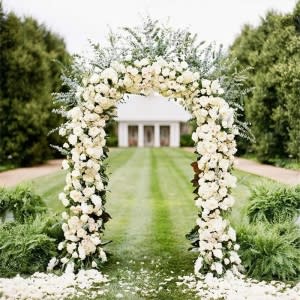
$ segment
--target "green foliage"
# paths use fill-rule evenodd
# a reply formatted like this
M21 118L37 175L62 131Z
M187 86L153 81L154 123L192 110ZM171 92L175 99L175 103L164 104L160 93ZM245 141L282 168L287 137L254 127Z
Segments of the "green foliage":
M295 225L290 223L278 224L259 223L255 224L249 224L243 225L237 228L237 239L240 246L239 254L241 258L248 275L259 280L274 280L295 281L299 280L300 270L300 229Z
M42 201L41 197L33 193L29 188L23 187L18 187L12 190L10 189L0 188L0 217L3 217L7 211L12 212L15 220L22 223L30 219L34 219L37 215L46 211L46 207L44 202Z
M261 21L260 25L255 28L248 25L244 26L242 32L232 45L230 52L231 57L238 60L237 68L242 70L250 66L246 73L248 77L247 82L248 87L256 87L246 97L244 104L246 121L251 122L251 129L256 139L256 143L251 145L242 141L239 142L239 148L244 152L250 153L254 152L260 161L272 163L274 159L292 157L296 159L300 159L300 112L299 108L300 88L300 34L299 30L300 10L300 3L298 0L294 12L283 15L275 12L269 12Z
M247 214L251 223L254 222L266 221L272 223L282 222L287 220L291 221L295 221L295 218L299 215L300 205L300 186L295 188L281 187L269 189L268 187L264 186L258 186L253 189L251 195L249 199L249 204L247 208Z
M106 143L108 147L117 147L118 145L118 137L114 135L113 136L109 136Z
M57 256L57 244L62 240L63 234L62 230L57 218L42 215L37 217L34 221L30 220L22 224L15 222L4 223L4 224L0 226L0 277L7 277L14 276L17 274L31 274L38 271L45 271L49 261L53 256Z
M39 163L52 156L49 143L58 143L58 135L47 136L50 129L56 127L60 120L56 115L51 114L51 110L54 108L51 97L52 92L61 90L60 67L55 61L57 60L67 64L69 60L65 47L64 41L58 36L49 31L44 25L38 24L33 18L20 18L12 13L5 14L0 3L0 123L0 163L5 164L11 162L15 165L30 165Z
M106 144L108 147L117 147L118 145L118 136L116 135L117 129L117 122L114 120L110 120L106 126L105 131L107 135L107 139Z
M191 137L191 134L182 134L180 137L180 146L183 147L193 147L195 143L194 142Z

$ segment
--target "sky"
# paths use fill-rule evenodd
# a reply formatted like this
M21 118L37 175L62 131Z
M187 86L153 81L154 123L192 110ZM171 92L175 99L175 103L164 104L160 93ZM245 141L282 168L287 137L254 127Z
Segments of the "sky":
M192 33L198 33L199 40L214 41L227 47L232 43L244 24L257 25L268 10L272 9L284 13L292 11L298 0L2 0L5 11L13 11L20 16L32 16L65 39L68 50L72 53L84 53L88 48L88 39L102 43L105 39L110 28L115 29L122 26L132 26L140 24L143 16L148 15L152 18L161 20L165 23L169 18L169 24L177 28L189 28Z

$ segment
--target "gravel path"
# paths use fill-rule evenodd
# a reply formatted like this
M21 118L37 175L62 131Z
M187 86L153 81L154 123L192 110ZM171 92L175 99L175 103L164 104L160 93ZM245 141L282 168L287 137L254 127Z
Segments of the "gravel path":
M235 161L235 167L240 170L248 172L254 174L270 178L274 180L285 184L294 185L300 184L300 171L282 168L269 165L261 164L257 162L250 160L242 158L236 158Z
M43 176L57 171L60 170L61 166L61 160L51 160L46 163L45 164L33 167L20 168L3 172L0 173L0 187L10 187L18 184L24 181L33 179L37 177Z

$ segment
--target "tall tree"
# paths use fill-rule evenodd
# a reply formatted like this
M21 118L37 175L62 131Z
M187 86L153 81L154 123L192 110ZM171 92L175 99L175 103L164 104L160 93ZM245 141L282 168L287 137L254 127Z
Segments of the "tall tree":
M245 108L246 120L252 124L252 131L256 138L256 143L246 149L249 151L254 151L259 159L264 162L272 162L273 159L290 156L300 158L300 79L300 2L298 2L294 11L285 15L274 12L270 12L261 21L260 25L257 28L245 25L240 35L233 44L230 50L230 55L238 59L240 68L253 67L248 71L249 79L248 81L249 87L253 85L254 89L248 96L245 101Z
M15 164L28 165L39 163L51 157L50 140L56 140L57 136L48 136L49 130L57 125L59 119L50 112L53 108L51 93L60 89L60 68L54 60L58 60L65 64L70 60L63 39L51 32L45 27L32 18L21 19L13 13L5 14L1 4L0 9L0 70L1 74L0 85L0 164L10 161Z

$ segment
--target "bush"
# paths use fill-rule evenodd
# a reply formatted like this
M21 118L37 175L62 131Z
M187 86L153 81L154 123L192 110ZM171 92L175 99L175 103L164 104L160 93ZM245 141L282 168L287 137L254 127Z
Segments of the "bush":
M299 279L300 271L300 231L298 227L292 223L276 224L277 225L266 223L258 223L256 224L244 225L237 228L237 238L240 245L241 246L239 252L243 264L249 276L259 280L274 280L295 281Z
M46 204L42 201L41 197L33 193L29 188L25 187L18 187L12 190L1 188L0 190L0 217L4 217L7 212L12 212L15 220L22 223L31 218L35 218L37 215L46 211Z
M182 134L180 137L180 146L183 147L193 147L195 143L194 142L192 139L190 134Z
M108 138L106 144L108 147L117 147L118 145L118 137L114 135L109 137Z
M47 217L43 216L39 216L34 220L26 221L25 223L21 224L17 222L7 222L0 226L0 277L7 277L14 276L17 274L31 274L35 272L41 272L46 270L49 261L53 256L57 256L57 245L63 238L63 233L61 227L61 225L56 217Z
M271 190L264 186L259 186L252 190L251 195L249 199L249 205L247 208L247 214L249 218L250 223L261 221L265 221L273 223L285 221L287 220L294 221L299 214L300 204L300 186L293 188L283 187L279 187Z

